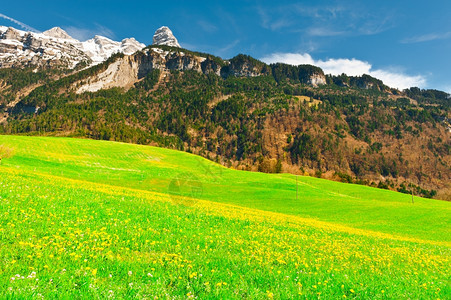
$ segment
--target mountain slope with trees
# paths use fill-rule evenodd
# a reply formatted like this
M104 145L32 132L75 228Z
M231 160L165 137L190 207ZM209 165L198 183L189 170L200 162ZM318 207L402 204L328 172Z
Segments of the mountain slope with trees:
M57 80L46 71L33 75L31 70L11 70L16 75L8 78L9 71L3 69L0 80L4 87L0 92L0 109L8 111L8 119L0 127L0 133L9 134L72 136L155 145L192 152L234 168L267 172L289 172L377 186L430 197L449 198L451 177L450 134L450 96L440 91L412 88L402 92L385 86L381 81L366 75L360 77L324 75L321 69L313 66L267 65L246 55L240 55L228 61L209 55L163 46L151 46L129 58L138 62L141 71L130 87L103 89L93 92L77 93L77 88L86 81L93 81L113 63L124 58L123 54L113 56L104 63ZM19 102L13 109L6 105L27 82L42 84ZM155 56L154 51L164 51L165 58ZM159 65L151 64L158 58Z

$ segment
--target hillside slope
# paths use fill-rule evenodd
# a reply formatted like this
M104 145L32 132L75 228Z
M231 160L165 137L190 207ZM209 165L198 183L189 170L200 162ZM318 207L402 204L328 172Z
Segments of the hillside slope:
M7 149L10 157L2 160L2 167L19 171L40 174L45 177L49 175L114 186L118 186L176 196L176 203L189 206L197 204L195 199L200 199L299 216L361 229L372 230L412 238L439 240L449 240L449 229L447 225L451 222L450 206L448 202L426 199L415 197L413 205L411 195L377 189L360 185L340 183L311 177L299 176L297 188L295 175L287 174L268 174L233 170L228 169L195 155L167 149L118 143L64 138L0 136L0 143L4 153ZM179 195L187 198L179 201Z
M312 178L300 177L299 202L289 201L295 194L295 181L292 175L275 175L229 170L196 156L181 152L151 147L99 141L35 137L1 136L1 152L9 154L0 163L0 298L11 298L171 298L283 299L296 298L394 298L447 299L450 295L448 283L450 268L449 202L415 198L415 205L403 194ZM187 172L199 179L185 192L165 188L165 184ZM212 198L213 202L191 197ZM377 216L371 214L378 211L385 212ZM227 204L239 199L237 205ZM332 222L320 221L331 217ZM199 193L199 186L207 193ZM231 190L235 197L228 197ZM216 179L214 187L208 187Z

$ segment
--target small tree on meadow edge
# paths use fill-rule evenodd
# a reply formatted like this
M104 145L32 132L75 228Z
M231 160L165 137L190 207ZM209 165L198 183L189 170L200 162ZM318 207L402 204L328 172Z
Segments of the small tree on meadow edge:
M2 161L2 159L6 158L10 158L13 154L13 149L10 148L3 145L0 145L0 165Z

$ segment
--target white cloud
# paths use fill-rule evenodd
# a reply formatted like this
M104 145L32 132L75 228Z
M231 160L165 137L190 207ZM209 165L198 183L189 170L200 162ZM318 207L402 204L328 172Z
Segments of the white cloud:
M264 62L269 63L275 63L280 62L293 65L306 64L315 64L315 62L311 56L307 53L302 54L298 53L274 53L272 54L264 57L260 59Z
M420 87L424 88L426 85L426 80L423 76L419 75L414 76L408 75L401 73L392 72L388 70L374 70L369 72L369 76L370 75L377 78L382 80L385 84L389 86L394 87L401 89L412 87Z
M264 57L260 59L267 63L274 63L279 62L294 65L309 64L321 67L326 74L339 75L344 73L350 76L360 76L364 74L367 74L383 81L386 85L400 89L408 88L413 86L424 87L426 84L426 78L420 75L413 76L405 74L401 71L388 69L374 69L369 62L359 60L354 58L350 59L345 58L322 60L314 60L309 53L275 53Z
M15 19L12 18L0 13L0 18L2 18L10 21L22 27L23 29L34 32L41 32L36 29Z
M329 59L325 61L321 60L316 61L314 64L322 68L326 74L339 75L344 73L350 76L359 76L363 74L369 74L372 66L367 62L359 60L352 58L354 59Z

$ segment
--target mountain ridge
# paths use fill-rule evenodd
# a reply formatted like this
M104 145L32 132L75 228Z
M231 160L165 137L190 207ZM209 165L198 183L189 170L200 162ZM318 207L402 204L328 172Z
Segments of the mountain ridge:
M146 47L141 43L134 38L125 38L119 42L97 35L92 38L82 42L75 39L60 27L54 27L41 33L19 30L12 27L0 26L0 68L17 67L45 67L50 68L61 67L75 70L92 66L104 62L115 53L123 53L127 55L132 55ZM308 80L303 82L315 87L332 83L345 87L350 85L349 78L360 78L352 83L364 89L392 90L395 94L397 89L388 87L380 80L365 74L361 76L346 76L346 74L335 76L325 74L321 68L315 66L317 72L309 76ZM182 50L189 53L200 54L199 52L195 52L182 48L168 26L162 26L155 31L153 38L153 44L147 47L157 46L166 47L177 51ZM241 64L241 70L233 69L227 74L227 68L221 71L216 65L215 73L222 76L259 76L263 74L247 69L249 64ZM245 54L247 61L256 61L267 66L294 66L282 63L266 64ZM230 63L234 60L243 59L238 55L228 60L218 59ZM202 53L201 57L205 55L210 58L215 56ZM292 73L288 78L293 79Z
M119 52L127 54L131 54L145 47L145 45L140 43L132 38L123 39L120 43L105 37L98 35L83 42L73 38L65 31L59 27L55 27L41 33L29 32L20 30L10 27L0 26L0 68L11 67L21 68L26 67L54 68L59 67L73 69L80 65L85 67L94 65L104 61L113 54Z

